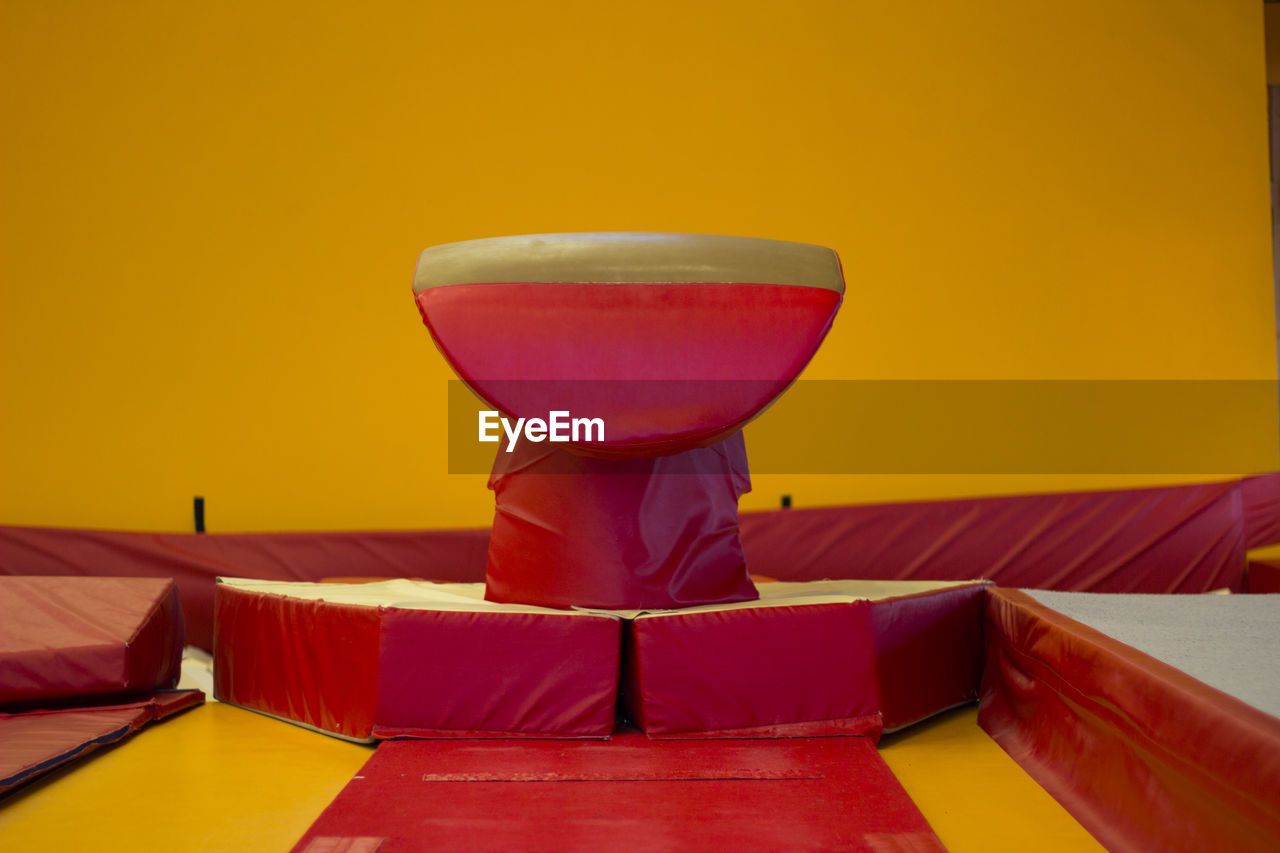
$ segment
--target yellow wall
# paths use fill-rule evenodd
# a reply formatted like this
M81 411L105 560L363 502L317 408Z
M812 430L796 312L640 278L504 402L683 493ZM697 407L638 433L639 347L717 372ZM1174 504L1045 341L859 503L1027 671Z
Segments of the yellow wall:
M1263 11L1258 0L1085 0L1075 3L706 2L282 3L63 2L13 0L0 5L0 522L186 530L192 494L207 496L211 530L415 527L488 523L492 502L481 477L444 475L443 404L449 371L421 327L409 294L415 252L428 244L516 232L630 229L715 232L820 242L841 252L850 284L844 313L807 375L822 378L1274 378L1275 364L1268 202ZM1143 477L760 477L743 507L773 506L783 490L800 504L1118 484Z

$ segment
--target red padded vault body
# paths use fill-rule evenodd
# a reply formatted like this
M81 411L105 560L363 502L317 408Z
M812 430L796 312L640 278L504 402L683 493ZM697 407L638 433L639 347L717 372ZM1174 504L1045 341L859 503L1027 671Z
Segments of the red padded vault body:
M737 533L737 498L750 487L740 429L779 396L805 367L827 332L842 299L843 279L834 251L806 244L713 235L600 233L539 235L476 240L428 248L420 255L414 286L418 308L437 345L460 378L491 408L511 419L547 419L552 411L600 421L603 429L564 443L518 441L508 454L501 439L490 483L497 502L487 570L487 598L558 607L667 608L755 599Z

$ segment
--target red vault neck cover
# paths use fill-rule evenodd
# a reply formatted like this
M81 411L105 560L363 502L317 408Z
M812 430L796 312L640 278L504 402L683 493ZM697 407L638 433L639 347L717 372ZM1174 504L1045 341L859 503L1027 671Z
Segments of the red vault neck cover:
M830 328L844 291L839 261L832 250L807 244L730 236L625 232L533 235L475 240L427 248L419 257L414 286L417 306L437 346L459 376L494 413L497 455L490 483L497 505L487 571L487 598L548 606L655 609L755 599L737 534L737 498L750 488L740 430L781 394L806 366ZM510 448L497 418L549 421L556 411L583 424L583 432L563 426L559 439L531 432Z

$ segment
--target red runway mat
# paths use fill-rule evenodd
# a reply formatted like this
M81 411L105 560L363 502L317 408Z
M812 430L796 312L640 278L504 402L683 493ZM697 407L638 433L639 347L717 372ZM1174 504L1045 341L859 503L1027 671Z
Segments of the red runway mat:
M629 732L608 741L385 741L294 848L302 853L336 850L376 850L380 853L427 850L819 850L930 851L945 849L867 738L849 737L731 740L652 741Z

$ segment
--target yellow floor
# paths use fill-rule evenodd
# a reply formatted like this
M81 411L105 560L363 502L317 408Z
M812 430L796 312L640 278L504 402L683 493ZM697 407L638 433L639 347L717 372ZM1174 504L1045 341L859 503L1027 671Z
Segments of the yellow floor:
M0 849L7 853L57 850L134 851L158 844L172 851L287 851L370 755L372 747L347 743L227 705L212 703L141 731L135 738L63 770L0 802ZM976 726L976 709L971 706L884 740L881 753L951 851L1065 851L1102 849Z
M977 707L968 705L881 740L880 753L951 853L1011 851L1100 851L1104 849L1062 807L1030 778L977 724Z
M221 703L210 703L145 729L113 749L98 754L0 802L0 851L91 851L107 853L153 849L183 851L288 851L370 755L373 748L342 741Z

